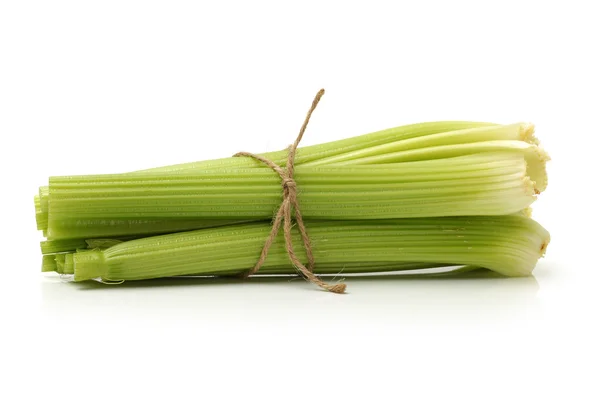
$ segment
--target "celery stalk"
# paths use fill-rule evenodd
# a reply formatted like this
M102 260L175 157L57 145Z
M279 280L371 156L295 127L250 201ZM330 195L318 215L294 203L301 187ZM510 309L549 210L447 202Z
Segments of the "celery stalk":
M295 158L295 164L300 165L343 154L351 154L356 151L361 151L367 148L386 144L401 140L405 140L457 130L482 127L497 126L496 124L481 122L455 121L441 121L412 124L393 128L349 138L316 145L299 148ZM131 173L161 172L176 173L184 173L188 171L226 168L265 167L248 158L240 157L233 157L221 159L194 162L149 169ZM282 166L286 163L288 154L286 150L262 153L263 156Z
M330 219L370 219L473 215L498 215L514 213L529 206L535 199L535 183L526 176L526 163L522 157L501 154L496 158L478 155L472 156L468 164L457 158L390 165L386 168L370 167L297 167L297 183L301 188L300 203L305 218ZM87 226L76 225L82 221L97 221L98 226L109 225L115 227L113 235L135 235L143 232L130 229L117 230L119 219L123 219L123 228L128 227L131 220L140 221L136 226L186 219L228 220L253 219L269 219L281 201L281 191L277 176L267 169L249 169L226 172L208 171L173 176L153 175L117 175L53 178L50 183L51 206L49 214L48 237L52 239L95 236ZM507 166L493 168L489 162L495 159L510 162ZM465 166L462 172L452 164L456 161Z
M446 264L467 265L486 268L508 276L520 276L529 275L544 252L550 238L546 230L529 218L517 216L490 216L486 217L459 217L362 221L307 221L317 265L316 273L346 273L386 271L400 269L412 262L434 265ZM99 278L110 280L133 280L185 275L228 275L241 272L252 266L257 259L263 242L270 229L269 223L257 222L140 239L121 243L104 250L89 250L72 254L75 281ZM265 274L294 273L293 268L289 264L281 235L273 245L266 262L259 272ZM344 270L339 269L341 262L345 264ZM306 261L303 254L299 254L302 261Z

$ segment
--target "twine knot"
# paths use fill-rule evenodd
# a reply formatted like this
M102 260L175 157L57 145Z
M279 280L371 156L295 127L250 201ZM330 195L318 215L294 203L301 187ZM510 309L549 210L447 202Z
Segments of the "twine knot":
M288 191L289 194L291 191L295 191L297 187L296 182L291 178L287 177L282 180L282 185L283 189Z
M285 169L272 161L261 156L246 152L240 152L234 155L252 158L265 164L278 174L282 180L283 196L282 202L273 220L273 227L265 242L258 261L253 268L244 273L242 277L248 277L257 272L264 263L267 257L270 248L277 235L282 223L283 227L286 250L290 261L305 278L320 287L334 293L344 293L346 288L345 283L327 284L313 273L315 263L310 240L303 221L297 197L297 185L294 179L294 161L297 148L302 138L312 114L324 93L322 88L316 95L295 141L288 149L288 157ZM308 262L308 267L301 262L294 251L292 237L292 214L293 214L303 242Z

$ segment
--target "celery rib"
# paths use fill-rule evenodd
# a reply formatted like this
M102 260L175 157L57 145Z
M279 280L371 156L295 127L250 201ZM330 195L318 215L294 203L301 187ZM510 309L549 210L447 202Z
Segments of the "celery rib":
M548 233L533 220L517 216L430 218L424 219L400 219L380 230L381 235L369 238L368 234L358 247L356 240L348 240L340 231L347 230L359 235L364 230L375 230L381 225L371 222L364 223L350 222L345 226L342 222L310 221L307 226L322 265L317 264L317 273L335 273L340 271L338 264L345 262L411 262L441 264L462 264L487 268L508 276L529 275L550 239ZM263 240L270 228L268 223L255 223L230 227L226 227L147 238L122 243L102 251L96 250L80 252L73 255L75 279L105 278L111 280L130 280L194 274L212 274L240 272L252 266L256 260ZM270 255L260 272L267 274L282 270L287 263L287 256L282 239L278 238L273 245ZM223 239L227 240L227 245L217 245ZM288 265L288 274L295 271ZM435 236L429 232L443 233ZM337 265L328 269L327 264Z

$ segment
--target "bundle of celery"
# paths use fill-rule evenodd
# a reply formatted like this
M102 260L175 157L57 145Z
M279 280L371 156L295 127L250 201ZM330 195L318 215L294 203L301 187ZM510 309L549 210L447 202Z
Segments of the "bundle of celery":
M404 126L343 140L298 149L295 160L295 176L299 202L311 239L318 273L349 273L427 268L445 265L468 265L487 268L509 276L528 275L549 243L549 234L524 212L547 186L545 166L548 156L539 146L531 124L501 125L471 122L436 122ZM90 279L127 280L186 275L227 275L239 273L252 267L270 230L270 221L282 198L281 178L272 170L251 158L233 157L120 174L53 177L35 198L37 226L48 239L42 243L43 270L73 275L76 281ZM261 273L276 274L293 272L280 237L274 244ZM287 159L287 150L262 155L283 167Z

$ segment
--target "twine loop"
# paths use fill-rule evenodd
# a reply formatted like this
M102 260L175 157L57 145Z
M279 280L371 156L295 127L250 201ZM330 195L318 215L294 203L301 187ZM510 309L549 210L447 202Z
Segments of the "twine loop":
M280 176L283 192L282 202L273 220L272 230L266 240L258 260L254 267L243 274L243 277L249 277L258 271L264 263L268 255L269 250L283 223L283 228L286 251L291 262L296 268L307 280L328 291L336 293L344 293L346 288L345 283L329 284L322 280L313 273L315 262L309 237L301 214L298 200L297 185L294 179L294 162L297 148L302 138L312 114L324 93L322 88L316 95L308 112L298 135L294 143L288 147L288 157L285 169L272 161L261 156L246 152L240 152L234 155L252 158L265 164ZM304 265L297 256L294 250L292 236L292 218L294 218L302 239L309 266Z

